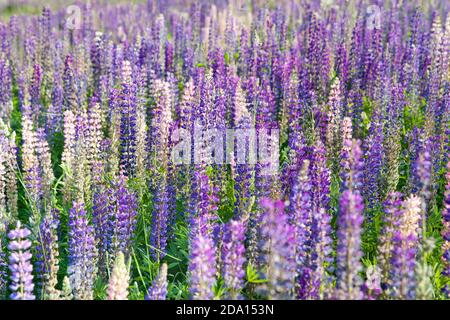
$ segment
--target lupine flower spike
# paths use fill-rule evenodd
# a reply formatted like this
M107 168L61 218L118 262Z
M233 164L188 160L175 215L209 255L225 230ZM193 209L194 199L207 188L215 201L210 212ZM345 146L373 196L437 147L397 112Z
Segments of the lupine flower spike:
M35 300L33 278L33 268L31 262L32 256L30 250L31 242L28 238L31 234L30 230L22 226L20 222L17 222L16 227L7 234L10 241L8 245L8 250L10 251L9 262L9 269L11 273L11 283L9 287L12 293L11 293L10 298L14 300Z

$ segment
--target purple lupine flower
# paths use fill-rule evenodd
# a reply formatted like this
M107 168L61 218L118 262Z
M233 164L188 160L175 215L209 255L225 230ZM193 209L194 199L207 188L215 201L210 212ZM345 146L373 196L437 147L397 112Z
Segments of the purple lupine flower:
M185 85L183 96L179 105L179 112L178 116L180 127L184 129L191 130L193 122L192 123L193 110L196 104L195 99L196 97L194 84L193 79L189 79L189 80Z
M363 177L364 163L362 157L361 143L360 140L352 139L352 129L351 118L345 117L343 121L342 136L343 134L343 142L340 157L340 176L342 180L342 189L360 190L360 192L363 185Z
M267 79L263 79L261 86L261 90L259 96L259 102L258 109L256 113L256 123L258 128L265 128L272 125L276 117L276 106L275 99L269 84L267 83Z
M419 237L425 237L427 218L427 208L428 202L432 200L431 198L432 194L433 169L432 154L432 143L431 139L427 139L422 150L419 154L417 160L413 165L415 167L413 172L418 175L415 178L417 190L417 194L424 200L421 203L421 221L422 233Z
M289 157L291 160L284 166L283 171L283 175L282 180L284 185L283 188L283 193L291 197L294 195L292 190L295 183L296 178L301 167L305 160L310 159L310 155L309 153L311 148L307 146L302 131L298 129L292 132L289 137L290 141L289 142L290 146ZM292 209L288 211L291 215L293 211ZM290 204L294 203L291 198Z
M141 177L145 176L146 171L148 167L148 139L147 126L146 107L148 96L147 87L146 85L147 81L147 77L145 73L145 70L141 70L138 74L136 82L138 91L137 93L136 124L136 177Z
M28 99L29 99L28 93L28 89L26 87L27 83L26 82L26 78L25 73L26 72L22 71L18 74L17 84L19 92L18 93L19 102L20 110L23 114L30 113L30 108Z
M153 93L155 98L156 104L152 111L151 119L151 127L149 131L150 151L150 165L152 169L152 177L154 180L150 186L155 189L157 188L156 182L161 172L166 171L169 164L169 153L170 131L172 124L172 110L173 96L168 82L157 79L153 85Z
M151 286L148 290L146 297L145 295L145 300L166 300L167 292L167 288L168 284L167 279L168 268L166 263L162 264L160 270L158 274L153 281Z
M309 281L312 273L310 262L311 255L313 250L312 236L313 204L313 195L312 184L309 176L310 164L309 160L304 160L302 168L293 185L291 199L292 221L295 227L296 257L297 286L298 286L297 292L299 299L305 299L309 298L311 286Z
M51 189L55 178L53 170L51 159L51 155L49 145L46 139L45 131L41 128L36 131L36 140L35 151L40 165L40 169L42 180L42 184L41 182L43 201L50 203Z
M230 299L238 299L242 298L240 291L241 291L244 285L244 280L245 272L244 268L245 258L245 249L244 245L245 235L245 224L243 220L231 220L225 226L225 230L223 235L222 248L222 254L223 268L222 272L225 286L228 290L228 295Z
M271 163L267 163L268 158L263 161L258 161L255 166L255 198L256 210L251 212L248 225L249 233L249 245L247 250L249 263L258 267L259 254L258 241L260 231L261 217L263 210L260 205L262 199L271 197L272 189L277 184L275 183L276 175L268 175L266 171L270 170ZM258 102L256 106L256 110L252 110L255 114L255 120L256 134L259 139L263 139L271 129L276 129L276 125L275 121L276 115L276 102L267 77L263 78L261 85ZM271 144L276 143L271 137L267 137L268 139L263 143Z
M402 194L398 192L389 193L385 202L384 203L384 209L383 224L380 237L379 252L379 265L381 269L381 283L382 289L389 292L390 288L392 288L392 282L390 278L391 264L391 260L394 254L394 239L396 222L402 213Z
M445 187L444 202L444 206L442 214L443 218L443 224L444 226L442 230L442 235L444 242L442 249L443 251L442 260L444 267L442 274L445 276L450 277L450 161L447 164L447 170L446 177L447 183ZM447 285L444 289L445 294L450 298L450 285Z
M421 22L420 16L420 12L417 7L413 13L410 19L410 35L408 43L404 54L404 58L402 73L402 82L405 82L407 87L407 91L417 95L418 92L418 87L419 81L418 81L420 57L419 54L420 48L418 47L419 37L419 27Z
M177 169L172 164L168 169L167 178L168 184L167 188L168 198L168 207L167 230L167 238L172 239L176 236L174 231L176 224L177 220L180 215L177 208L177 203L179 196L180 198L178 183L182 182L177 179Z
M415 171L414 171L417 175L415 182L416 182L415 186L418 188L417 190L424 199L429 200L431 193L430 189L432 180L431 176L432 174L432 160L431 139L426 139L424 147L421 152L420 152L416 161L413 165L415 166Z
M337 290L336 294L339 299L348 299L357 300L362 299L362 291L361 293L362 280L359 274L362 270L362 265L361 260L362 256L361 243L361 238L363 218L363 211L364 207L363 200L358 191L345 190L341 196L339 204L338 226L337 263Z
M340 90L341 86L339 79L340 78L336 78L331 87L328 102L329 109L327 113L328 117L328 121L326 129L326 145L330 155L334 156L340 144L341 140L339 136L340 134L340 129L342 121L342 99Z
M411 170L409 184L410 189L413 193L417 193L419 190L421 185L419 179L417 163L418 163L419 156L423 149L423 130L416 127L414 127L409 137L409 152L410 172Z
M266 295L271 299L292 299L294 296L295 274L295 234L294 227L288 223L288 217L284 211L284 205L282 201L275 201L265 198L262 201L261 206L265 209L265 213L262 218L261 235L261 246L265 268L264 272L267 282L261 289L261 293Z
M9 242L8 249L10 251L9 260L9 269L11 273L10 280L11 278L11 283L9 287L12 293L11 293L10 298L14 300L34 300L35 296L33 293L34 288L32 271L33 269L31 262L32 255L29 250L31 246L31 241L27 239L31 233L29 229L21 226L20 222L17 222L16 228L12 230L8 233Z
M165 68L164 68L167 73L173 73L174 71L174 48L172 43L168 41L166 41L165 48Z
M247 164L237 164L235 172L235 195L236 199L235 206L235 213L237 217L243 216L248 214L252 209L252 203L253 205L252 197L253 193L251 187L253 182L253 178L254 166Z
M349 64L347 50L344 43L341 43L336 50L336 63L335 61L337 75L341 81L343 92L343 110L345 116L352 116L348 112L346 102L348 94L346 86L348 82L349 70Z
M38 124L39 117L41 110L41 92L42 76L42 72L41 68L39 64L35 64L33 70L33 74L32 79L29 90L30 96L30 102L31 106L29 110L30 114L25 114L32 119L34 124Z
M318 137L319 139L322 144L327 144L327 133L329 120L329 116L326 110L324 110L314 105L313 110L314 121L314 125L317 129L318 133Z
M316 291L312 290L314 298L327 299L333 295L334 265L332 232L331 223L332 216L322 208L320 208L314 212L313 221L312 233L314 237L313 241L314 245L311 265L314 272L311 281Z
M75 300L93 300L93 287L97 271L97 251L93 227L89 225L87 214L83 203L74 202L72 207L69 212L69 260L68 271Z
M450 127L449 127L445 129L445 131L444 138L445 136L444 145L444 153L443 162L445 162L450 161ZM449 100L449 105L448 110L450 110L450 97ZM450 111L448 116L449 118L450 120Z
M406 105L406 100L405 95L403 91L403 87L399 86L392 88L390 103L389 101L387 108L387 113L386 117L389 124L387 128L388 132L392 135L398 132L399 130L401 117L401 113L404 109Z
M442 48L443 42L443 31L441 18L439 14L435 14L430 32L431 34L429 51L430 49L429 57L430 61L429 70L429 75L427 84L428 102L427 114L428 120L435 124L438 119L438 100L440 95L439 90L441 89L442 77L442 67L443 55L446 56L445 52L449 48Z
M41 289L40 293L42 298L53 300L59 298L59 293L56 287L58 281L57 276L59 269L59 259L58 240L59 212L57 209L53 209L42 221L40 227L38 238L39 242L36 249L37 253L36 257L38 261L37 266L37 272L39 277Z
M150 238L151 252L153 257L157 260L164 258L167 241L168 222L169 212L169 197L167 185L167 179L165 176L161 176L158 185L154 199L154 210L152 216L152 229Z
M69 110L75 113L78 109L78 99L76 87L76 81L75 76L72 65L73 61L72 57L69 54L65 59L64 67L63 80L63 110L64 112Z
M311 169L311 178L313 185L313 190L314 198L313 202L316 209L320 208L329 209L330 194L331 178L331 174L330 170L327 166L327 161L325 148L323 144L319 142L312 150Z
M103 63L105 51L104 42L104 35L100 32L96 32L93 41L90 51L90 55L92 64L92 68L93 82L94 92L99 92L101 85L100 81L104 71L104 67Z
M153 203L152 244L162 251L178 223L177 211L189 213L191 237L204 231L218 248L222 249L222 229L215 219L243 218L247 224L247 254L252 268L264 270L264 264L258 260L263 210L259 201L265 197L289 199L288 219L293 226L303 207L295 211L302 191L298 180L304 159L311 162L307 173L311 191L306 227L301 232L307 233L306 259L308 272L302 278L309 298L328 298L335 272L330 256L330 222L339 190L362 195L367 202L367 255L372 261L374 245L378 245L384 298L423 298L428 267L421 258L415 278L406 271L413 269L421 236L402 231L405 200L393 193L401 186L403 193L420 196L422 230L425 235L427 219L435 219L442 194L441 175L449 153L449 87L447 73L449 65L450 19L444 20L450 8L447 2L437 1L417 10L413 2L400 6L393 0L383 8L381 0L373 1L379 7L368 7L364 0L341 11L318 1L294 1L290 4L272 7L254 0L249 12L232 5L192 3L185 18L176 11L180 5L171 0L131 6L82 5L82 22L73 31L62 9L53 15L46 7L40 17L12 17L8 23L0 24L0 126L22 127L23 147L0 159L0 234L17 214L17 173L23 179L26 204L32 212L33 230L38 236L41 214L48 214L53 186L52 165L59 171L58 154L60 117L65 112L64 148L62 166L64 187L60 191L67 205L76 199L93 205L93 219L103 281L119 250L122 234L134 234L125 226L135 223L137 207L129 215L118 191L119 162L139 191L139 200ZM226 165L198 166L174 167L169 158L171 147L183 139L171 139L172 116L181 128L191 130L198 121L205 129L230 127L247 128L256 127L258 133L280 126L280 177L263 175L267 164L240 164L237 156ZM123 110L122 68L127 63L134 70L128 78L134 91L136 113ZM377 298L376 273L366 272L365 298ZM443 250L448 252L444 202ZM135 130L129 130L130 117L136 118ZM253 297L255 284L250 284L248 297ZM344 137L339 136L339 124L344 124ZM95 33L100 21L104 34ZM143 187L147 179L151 181L149 190ZM381 227L381 236L376 240L377 227ZM0 137L0 150L7 143ZM212 139L205 140L205 147L212 145ZM384 212L380 208L387 195ZM246 104L248 113L238 107ZM23 172L17 172L17 159ZM444 276L437 286L449 280ZM413 241L413 249L404 244ZM410 125L420 126L409 132ZM24 121L16 121L21 113Z
M115 197L116 205L114 215L114 220L110 222L112 223L113 237L110 249L110 255L115 256L118 252L122 252L127 260L129 256L136 223L137 207L137 202L136 195L128 189L126 185L127 179L123 174L121 174L116 184L116 192Z
M11 99L11 95L12 75L10 64L4 53L1 53L0 56L0 119L5 119L3 120L9 119L11 113L13 108L13 104Z
M384 160L383 140L383 125L380 121L378 116L374 116L373 122L371 126L369 135L364 146L365 148L364 184L364 193L365 197L368 201L368 209L372 209L381 198L381 190L380 181L382 166Z
M49 43L53 38L51 20L51 12L49 8L45 7L42 9L42 13L40 17L38 17L38 32L42 35L46 35L40 37L39 42L40 56L41 54L40 60L43 61L43 67L47 68L51 67L49 62L51 55L50 51L52 48Z
M342 145L340 153L340 169L339 173L343 183L343 188L344 190L348 188L348 184L347 181L350 170L350 166L352 145L352 138L353 134L351 118L347 117L343 117L341 132L342 138Z
M3 238L0 238L0 296L4 297L4 292L6 291L7 281L7 273L8 265L6 259L7 261L6 249L3 243L2 242Z
M248 32L249 31L244 28L241 29L241 34L239 42L239 53L240 51L239 57L238 74L242 75L246 75L248 74L248 70L250 66L247 63L250 58L251 52L250 54L249 43L249 37Z
M271 178L263 174L264 170L267 165L259 162L255 166L255 176L254 180L255 190L255 209L250 212L249 223L248 221L249 238L247 251L249 263L255 266L259 266L259 254L258 241L260 230L261 221L262 209L260 204L262 199L266 198L270 196Z
M7 212L7 202L6 189L7 181L6 172L7 174L6 168L6 164L8 156L8 151L6 147L8 143L7 139L5 136L3 131L0 131L0 229L3 233L9 219Z
M363 186L364 170L364 162L362 158L363 154L361 148L361 141L354 139L351 146L350 163L350 171L346 181L347 184L343 186L349 189L355 190L362 191Z
M193 235L191 235L190 252L190 258L189 262L188 273L190 288L190 292L194 300L211 300L214 296L213 287L216 281L215 277L217 265L216 262L216 248L211 235L200 232L197 232Z
M369 266L366 270L366 280L363 287L365 296L367 300L375 300L380 296L382 291L381 288L381 277L379 269L375 266Z
M63 93L62 80L60 75L58 71L55 71L53 78L53 86L51 96L51 103L49 107L48 106L47 119L46 130L49 135L51 135L57 132L61 131L62 126L63 102Z
M244 129L240 132L243 135L236 134L236 138L240 146L236 146L232 156L233 158L235 169L235 195L236 199L235 204L235 213L239 216L247 214L251 209L251 186L253 178L254 166L253 162L257 159L252 159L251 151L254 152L252 143L256 143L256 138L253 142L251 136L248 137L249 141L247 143L246 129L251 129L251 117L247 107L247 103L242 99L246 97L242 97L238 98L237 94L235 105L235 124L237 129ZM242 89L238 91L242 93ZM241 143L243 139L245 143Z
M136 114L137 110L136 101L136 86L132 79L132 70L130 62L125 60L122 65L121 88L118 107L121 114L120 123L121 158L120 164L124 172L127 176L133 176L135 172L136 166Z
M394 223L393 250L393 254L390 261L391 265L390 277L392 284L390 295L397 299L415 299L415 268L418 249L418 241L420 233L420 227L419 223L421 218L422 202L421 198L413 195L403 201L401 211L396 213L401 216L396 217Z
M350 104L349 116L351 116L355 123L359 123L361 119L362 101L362 94L360 89L361 85L361 80L363 63L362 59L364 51L364 46L363 42L364 34L364 23L362 19L359 19L355 24L354 28L352 32L352 39L350 49L350 54L349 58L350 66L350 83L351 85L349 95L349 106Z
M107 260L110 246L111 246L112 230L112 224L111 222L114 217L115 202L114 204L114 192L113 188L101 186L93 196L93 203L92 216L96 242L98 250L98 264L101 275L105 275L109 264Z
M190 211L191 209L189 220L191 229L190 232L194 233L198 232L211 234L214 230L214 223L217 218L216 214L217 210L217 202L218 204L217 191L211 182L204 168L196 167L194 173L194 179L191 188Z

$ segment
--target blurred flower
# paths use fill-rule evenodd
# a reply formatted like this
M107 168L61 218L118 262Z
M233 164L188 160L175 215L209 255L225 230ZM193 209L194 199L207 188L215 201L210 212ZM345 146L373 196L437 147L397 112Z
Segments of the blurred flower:
M130 278L129 274L128 269L125 263L125 259L123 253L119 252L116 256L114 266L110 277L108 286L107 293L108 300L128 300L128 289Z
M167 278L167 264L163 263L165 264L162 264L158 275L157 276L153 281L151 286L148 290L148 292L145 298L147 300L166 300L167 292L168 281Z
M244 268L245 258L245 249L244 245L245 235L245 224L243 220L233 220L226 223L222 244L222 252L223 270L222 270L225 287L229 290L229 297L232 299L238 299L242 298L240 291L243 289L245 272Z
M209 300L214 297L213 286L215 284L216 266L216 249L213 241L210 235L198 232L191 238L190 249L190 255L188 272L190 292L194 300Z
M363 211L364 207L363 200L359 193L349 190L345 190L342 195L339 202L338 228L337 259L337 297L340 299L362 299L362 294L361 290L362 280L359 273L363 270L361 260L362 256L361 243L361 238L363 218Z

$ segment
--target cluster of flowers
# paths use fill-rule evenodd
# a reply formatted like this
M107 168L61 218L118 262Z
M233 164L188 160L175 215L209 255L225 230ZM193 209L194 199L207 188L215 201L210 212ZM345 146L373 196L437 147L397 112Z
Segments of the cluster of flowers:
M450 298L450 2L360 0L310 1L151 1L119 5L105 1L76 2L68 14L66 8L43 9L39 15L12 16L0 24L0 299L173 299L180 298L203 299L417 299ZM198 122L203 128L279 130L279 168L275 174L265 175L265 163L209 163L206 156L193 164L174 164L170 151L183 138L173 134L177 129L192 130ZM249 150L249 144L232 152L236 159ZM206 151L213 138L205 135L203 146Z

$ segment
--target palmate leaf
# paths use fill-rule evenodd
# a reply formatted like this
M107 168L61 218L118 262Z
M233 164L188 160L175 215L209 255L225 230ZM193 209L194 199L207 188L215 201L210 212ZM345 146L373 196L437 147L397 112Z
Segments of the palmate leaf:
M260 284L265 283L268 281L265 279L261 279L260 276L259 272L249 263L247 266L246 271L246 280L248 283L255 284Z

